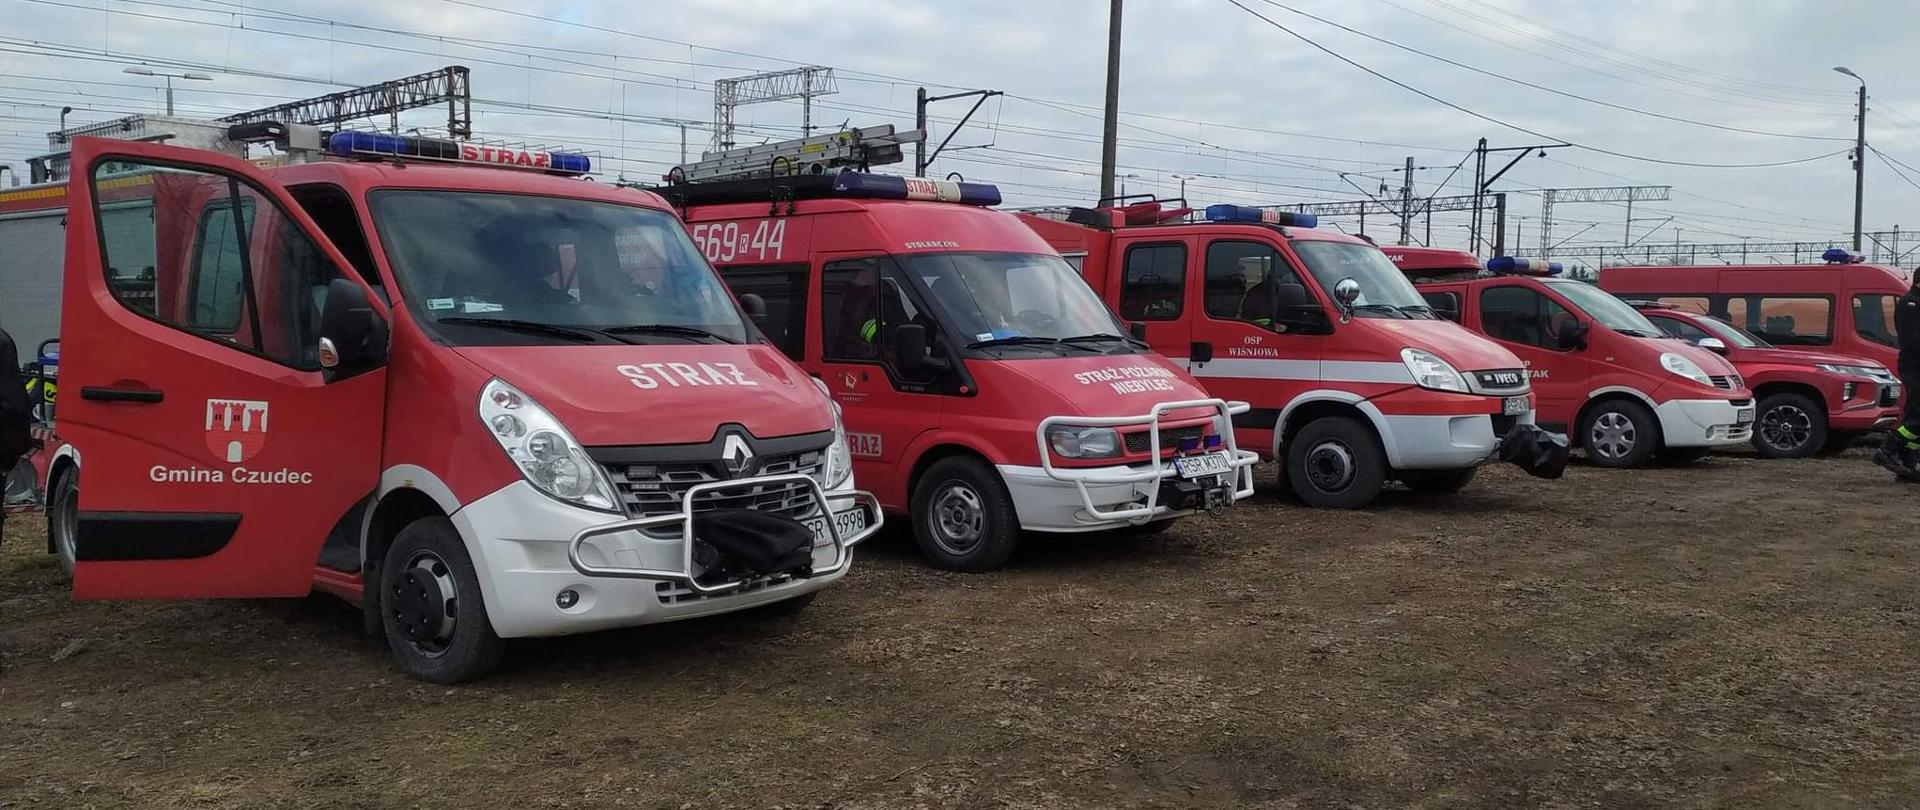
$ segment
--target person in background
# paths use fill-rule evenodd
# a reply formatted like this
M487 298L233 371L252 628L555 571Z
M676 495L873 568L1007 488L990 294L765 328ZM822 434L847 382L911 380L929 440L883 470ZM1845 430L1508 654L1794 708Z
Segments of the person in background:
M0 476L10 473L32 446L32 405L29 400L14 341L4 329L0 329Z
M1920 384L1920 273L1915 273L1911 288L1895 302L1894 327L1898 349L1897 373L1902 384L1905 396L1901 423L1892 431L1874 455L1875 462L1905 480L1920 481L1920 391L1915 390Z

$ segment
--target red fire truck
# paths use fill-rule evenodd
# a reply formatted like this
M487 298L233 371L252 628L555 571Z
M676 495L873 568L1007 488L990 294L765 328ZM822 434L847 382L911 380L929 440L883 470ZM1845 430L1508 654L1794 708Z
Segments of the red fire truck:
M1635 305L1647 319L1667 334L1721 354L1731 362L1758 399L1753 445L1762 457L1804 457L1821 451L1836 452L1846 449L1866 433L1895 425L1899 417L1900 382L1885 366L1865 358L1803 350L1784 350L1749 332L1711 315L1681 311L1654 302Z
M855 469L887 509L909 514L919 546L934 566L979 572L1000 566L1016 548L1021 531L1078 532L1166 526L1177 516L1224 509L1251 493L1254 454L1237 449L1229 420L1248 406L1208 396L1181 370L1128 334L1068 264L1010 214L989 209L1001 199L992 185L848 172L672 184L661 191L684 208L691 233L736 292L764 303L761 326L791 357L825 381L845 412ZM673 177L712 176L695 165Z
M1374 245L1358 238L1315 230L1313 217L1231 205L1209 206L1204 221L1192 222L1184 202L1149 201L1119 207L1022 214L1024 222L1071 261L1122 318L1144 327L1147 341L1185 367L1215 395L1250 401L1252 409L1234 420L1242 443L1281 461L1282 474L1300 500L1319 508L1355 508L1370 504L1391 478L1421 492L1452 493L1467 485L1479 464L1495 459L1515 432L1530 440L1506 445L1516 449L1537 437L1530 386L1515 354L1436 316ZM1523 465L1541 475L1557 476L1565 458L1563 443L1556 456L1528 457Z
M1386 247L1435 311L1497 341L1521 357L1538 399L1538 418L1543 425L1573 426L1569 439L1585 448L1590 462L1602 467L1633 467L1645 464L1657 454L1672 461L1695 461L1713 449L1750 440L1755 413L1751 394L1735 369L1710 351L1668 337L1631 306L1590 284L1556 277L1559 266L1505 256L1488 261L1485 276L1473 255L1462 252Z
M68 385L54 418L47 483L50 545L73 570L76 599L302 596L315 588L359 603L410 675L445 683L479 676L497 662L505 639L584 632L779 604L794 608L848 571L852 547L881 525L876 500L854 489L844 433L825 390L758 335L665 203L653 194L582 181L587 156L263 123L223 129L203 149L86 137L73 139L66 181L0 192L0 219L64 218L59 375ZM266 170L239 157L253 140L273 141L286 164ZM0 273L35 272L10 261ZM0 256L25 255L0 241Z

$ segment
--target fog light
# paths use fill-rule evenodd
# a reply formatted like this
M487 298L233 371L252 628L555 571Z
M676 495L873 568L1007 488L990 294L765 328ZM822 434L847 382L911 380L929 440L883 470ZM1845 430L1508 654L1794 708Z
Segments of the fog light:
M564 589L559 591L556 597L556 605L563 610L569 609L576 605L579 601L579 595L574 589Z
M1843 384L1843 401L1853 399L1856 391L1856 384L1851 382Z

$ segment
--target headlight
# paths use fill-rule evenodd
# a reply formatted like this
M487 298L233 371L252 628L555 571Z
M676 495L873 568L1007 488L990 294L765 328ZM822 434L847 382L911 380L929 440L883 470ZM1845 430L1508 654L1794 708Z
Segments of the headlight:
M479 404L479 417L529 482L544 493L566 502L603 511L619 511L611 486L604 473L556 418L518 389L499 379L493 379L483 389Z
M1119 434L1114 429L1105 427L1090 427L1058 426L1048 429L1048 443L1056 453L1064 458L1081 459L1110 458L1120 456Z
M1683 356L1672 353L1663 353L1660 359L1662 367L1672 373L1692 380L1706 387L1713 387L1713 382L1710 376L1693 361Z
M812 379L825 397L833 415L833 440L826 452L826 457L821 476L822 487L827 490L832 490L844 483L852 475L851 460L848 439L843 425L842 408L831 396L829 387L817 377Z
M1468 390L1464 379L1461 374L1448 363L1433 353L1418 348L1405 348L1401 353L1403 362L1418 386L1434 390L1464 392Z
M1816 368L1823 371L1844 375L1865 377L1871 379L1879 379L1886 375L1886 370L1880 367L1870 366L1827 364L1815 364Z

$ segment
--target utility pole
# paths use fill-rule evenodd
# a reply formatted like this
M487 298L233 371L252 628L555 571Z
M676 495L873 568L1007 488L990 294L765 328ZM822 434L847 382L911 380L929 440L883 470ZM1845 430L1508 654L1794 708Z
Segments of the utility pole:
M1865 118L1867 110L1867 89L1863 78L1846 67L1833 67L1835 71L1854 78L1859 82L1858 97L1856 146L1853 154L1856 183L1854 206L1853 251L1857 253L1862 249L1865 146Z
M1411 155L1405 159L1405 170L1401 192L1399 245L1406 246L1410 243L1412 220L1412 181L1414 168L1414 159Z
M1100 196L1102 205L1114 197L1117 156L1117 125L1119 89L1122 10L1122 0L1110 0L1110 15L1103 129Z
M916 105L916 130L924 135L915 144L915 177L926 176L926 170L984 103L987 99L1003 95L1003 91L993 90L973 90L937 96L929 96L925 87L917 88ZM972 96L977 98L972 107L959 120L935 148L931 155L926 155L927 108L930 103Z
M1566 142L1561 143L1512 147L1488 148L1485 138L1480 138L1476 147L1475 198L1471 225L1470 248L1478 251L1482 224L1480 197L1488 192L1492 184L1532 151L1539 150L1541 156L1545 156L1545 149L1569 146ZM1495 152L1518 152L1516 156L1490 177L1486 176L1486 155Z
M1480 201L1486 166L1487 138L1478 139L1475 151L1475 174L1469 245L1468 251L1477 253L1479 249L1479 236L1481 224L1481 206Z
M1492 255L1497 256L1507 255L1504 233L1504 228L1506 217L1507 199L1505 193L1498 193L1494 195L1496 236ZM1516 234L1515 245L1521 244Z

